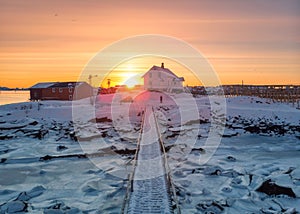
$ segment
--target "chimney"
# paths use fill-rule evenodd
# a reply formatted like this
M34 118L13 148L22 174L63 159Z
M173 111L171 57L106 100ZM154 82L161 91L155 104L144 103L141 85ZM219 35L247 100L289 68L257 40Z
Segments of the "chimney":
M161 63L161 68L164 68L164 63Z

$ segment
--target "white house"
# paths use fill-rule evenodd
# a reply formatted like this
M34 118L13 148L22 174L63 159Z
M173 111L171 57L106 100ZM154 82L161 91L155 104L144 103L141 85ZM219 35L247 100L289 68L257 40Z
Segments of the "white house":
M183 77L179 77L170 70L169 69L164 67L164 62L163 64L162 62L161 67L157 66L154 65L151 69L142 76L144 79L144 89L147 90L151 90L166 91L170 92L179 91L183 91L183 83L184 79Z

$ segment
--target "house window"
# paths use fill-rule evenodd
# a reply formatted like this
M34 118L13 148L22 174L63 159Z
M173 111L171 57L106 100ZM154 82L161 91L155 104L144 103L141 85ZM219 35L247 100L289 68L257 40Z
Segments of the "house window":
M72 93L72 88L69 88L69 93Z
M52 88L52 93L55 93L55 88Z
M59 88L59 93L62 93L63 91L63 89L61 88Z
M72 100L72 95L69 95L69 100Z

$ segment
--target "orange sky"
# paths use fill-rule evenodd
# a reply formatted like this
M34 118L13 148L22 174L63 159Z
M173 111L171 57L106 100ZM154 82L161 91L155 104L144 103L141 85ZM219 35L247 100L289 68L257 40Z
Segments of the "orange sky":
M218 74L222 84L244 83L251 84L300 84L300 0L259 0L245 1L235 0L219 1L215 0L209 1L172 1L156 2L143 0L137 1L103 1L89 0L85 1L73 0L60 1L56 0L35 1L31 0L0 0L0 86L17 87L29 87L37 82L44 81L59 81L76 80L86 64L99 50L120 39L131 36L142 34L163 34L181 39L189 43L200 51L208 58ZM145 72L154 64L160 65L161 59L145 61L143 65L135 65L141 68L145 68ZM185 84L193 84L192 80L187 80ZM176 66L171 65L168 67L176 69Z

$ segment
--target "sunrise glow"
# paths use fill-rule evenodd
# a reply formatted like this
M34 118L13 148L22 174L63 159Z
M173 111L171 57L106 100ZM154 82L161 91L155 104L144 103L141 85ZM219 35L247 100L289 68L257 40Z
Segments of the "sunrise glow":
M0 12L0 86L15 87L29 87L38 82L49 81L76 81L87 63L99 51L117 41L131 36L145 34L158 34L171 36L185 41L204 54L215 69L222 84L236 84L243 81L249 84L300 84L300 53L299 44L300 32L299 1L274 1L269 0L257 2L247 1L199 1L153 2L146 1L114 2L92 1L85 2L77 1L39 1L29 0L25 2L19 1L1 1ZM140 74L147 71L153 64L161 64L162 58L154 62L148 59L138 63L131 62L117 71L106 70L115 74L112 80L112 85L118 85L127 80L122 73L132 72ZM191 75L185 82L186 86L198 84ZM173 71L180 73L185 71L168 64ZM159 44L154 41L150 45L158 48ZM170 47L170 51L174 52L179 51L174 47ZM107 85L104 79L103 84Z

